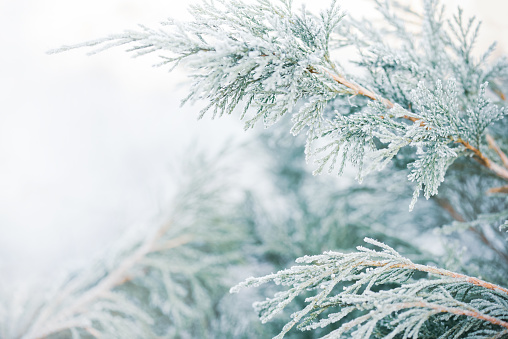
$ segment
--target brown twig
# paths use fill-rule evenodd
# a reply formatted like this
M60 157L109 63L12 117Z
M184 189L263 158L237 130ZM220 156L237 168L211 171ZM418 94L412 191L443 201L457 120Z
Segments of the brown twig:
M508 256L507 254L502 252L498 249L488 240L483 231L474 227L470 226L468 230L476 234L484 244L492 250L502 258L508 263Z
M504 166L504 167L508 168L508 157L499 147L492 136L490 134L486 134L486 139L488 143L490 148L494 150L498 155L502 162Z
M466 148L474 153L474 158L482 165L488 168L498 176L503 179L508 180L508 169L503 167L492 161L484 155L482 154L480 150L474 147L468 142L461 139L460 139L453 141L461 144Z
M389 268L401 268L420 271L436 275L451 277L457 279L459 279L477 286L481 287L495 291L504 293L508 295L508 289L488 282L482 280L477 278L439 268L418 264L411 263L409 264L403 263L393 264L385 262L373 261L366 261L361 264L368 266L373 266L380 267L389 266Z
M508 264L508 255L497 248L492 243L486 236L482 230L474 227L470 226L466 229L473 233L489 248L493 251L501 258ZM445 210L450 214L454 220L464 223L466 221L453 207L447 200L442 198L434 197L434 200Z
M159 252L179 247L190 242L195 238L189 234L183 234L183 235L167 241L165 243L153 245L151 249L147 253L147 254ZM123 285L123 284L132 280L136 276L129 275L125 275L123 279L119 280L116 285L117 286ZM144 268L143 271L144 273L148 272L148 269ZM159 230L158 234L163 235Z
M434 199L439 205L442 208L449 213L451 217L455 220L460 222L464 222L466 221L454 208L446 199L440 198L436 196L435 195Z
M359 85L351 82L347 80L343 77L335 75L328 73L336 82L345 86L353 90L356 95L361 95L369 98L372 100L380 100L385 106L389 108L393 108L394 104L389 100L385 98L377 97L375 93ZM414 121L417 119L411 117L404 118Z
M504 330L503 331L498 333L493 336L488 338L489 339L502 339L507 333L508 335L508 329Z
M487 191L487 193L491 194L498 193L507 193L508 195L508 185L506 185L504 186L492 188Z
M332 79L338 83L343 85L353 91L354 95L359 95L367 97L374 101L379 100L388 108L392 108L396 105L389 100L378 96L373 92L360 85L349 81L341 76L335 75L328 71L324 70ZM405 115L404 114L403 118L414 122L419 119ZM320 73L313 68L309 68L309 72L315 74Z
M150 252L158 252L167 250L182 246L194 240L193 236L189 234L184 234L180 236L157 245L154 245Z
M391 309L393 308L396 310L419 307L424 308L432 309L440 313L449 313L459 315L463 315L476 318L482 320L489 322L496 325L508 328L508 322L503 321L497 318L481 313L477 310L473 311L460 309L461 308L449 307L426 302L410 302L406 303L397 304L392 306L387 306Z
M496 83L497 82L489 82L490 87L495 94L503 101L506 101L507 99L506 95L503 92Z
M420 307L421 308L426 308L434 310L438 313L442 313L442 312L473 317L477 319L483 320L502 327L508 328L508 322L506 322L497 318L481 313L477 311L465 310L459 308L451 307L444 306L426 302L408 302L406 303L402 303L390 305L383 306L385 311L387 307L388 310L393 312L405 309ZM367 319L371 318L373 314L369 313L350 321L341 327L347 330L351 329L367 320Z
M499 96L502 101L506 101L506 95L501 91L497 89L492 90Z
M93 328L89 327L88 326L85 330L91 335L95 338L101 338L101 333L97 330Z

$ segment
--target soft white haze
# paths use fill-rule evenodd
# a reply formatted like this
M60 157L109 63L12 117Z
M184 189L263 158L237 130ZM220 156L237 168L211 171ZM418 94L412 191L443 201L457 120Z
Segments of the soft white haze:
M155 26L167 17L188 18L186 11L189 1L96 0L80 1L46 0L1 0L0 5L0 130L0 272L13 281L33 279L37 276L54 274L62 268L83 264L95 253L108 245L125 229L134 224L147 222L163 209L172 188L171 168L178 167L178 162L193 144L211 152L218 149L232 136L238 142L247 139L236 117L211 122L207 119L196 123L198 106L179 107L179 101L186 95L182 72L167 73L163 70L150 67L156 58L131 59L122 48L91 57L79 50L57 55L45 55L48 49L101 37L141 24ZM491 0L471 1L445 1L450 9L459 2L469 13L477 13L485 22L482 44L498 39L502 48L507 49L507 23L502 19L508 8L505 2ZM371 16L370 1L344 0L342 7L356 16ZM315 0L306 5L309 9L326 7L328 0Z

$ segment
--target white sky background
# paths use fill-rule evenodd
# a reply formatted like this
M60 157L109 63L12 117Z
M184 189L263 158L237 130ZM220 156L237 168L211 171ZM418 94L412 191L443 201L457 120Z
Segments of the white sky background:
M132 59L120 48L88 58L83 50L48 56L45 51L66 44L78 43L135 27L139 23L154 27L167 17L188 18L186 10L191 1L101 0L0 0L0 170L0 272L5 282L35 279L38 275L53 275L62 268L83 264L99 250L108 246L125 229L134 224L146 222L158 214L171 191L171 167L178 167L177 163L193 142L205 149L217 150L231 136L244 141L246 137L236 116L211 122L207 119L196 122L198 106L179 107L179 101L186 95L182 72L168 73L164 70L150 67L155 58ZM497 38L506 52L508 24L503 22L503 15L508 12L508 1L482 0L457 1L445 1L450 8L459 3L470 13L476 13L485 21L482 46ZM342 0L343 8L358 16L369 16L371 6L367 0ZM307 8L325 8L328 0L312 0Z

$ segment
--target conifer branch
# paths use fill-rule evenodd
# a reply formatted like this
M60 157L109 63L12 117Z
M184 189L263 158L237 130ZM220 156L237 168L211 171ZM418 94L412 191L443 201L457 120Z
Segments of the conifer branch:
M236 0L221 0L216 3L206 2L191 9L196 20L186 23L166 22L169 31L144 28L139 32L131 31L74 47L103 45L102 49L133 43L132 51L139 55L159 51L169 53L162 64L177 64L186 60L194 80L187 100L206 100L210 103L200 113L200 118L210 110L213 117L231 114L239 107L247 129L262 121L265 127L273 125L286 115L291 115L294 135L306 130L306 155L319 158L316 174L326 169L342 173L347 161L357 167L360 181L364 172L364 161L370 161L367 171L384 168L392 159L399 169L408 169L407 178L415 184L410 210L422 191L426 198L435 197L450 165L462 154L469 155L501 179L508 180L508 159L487 132L490 126L507 114L503 106L490 101L487 91L489 81L508 79L508 61L502 60L489 67L485 62L493 47L477 60L471 52L478 35L479 25L475 19L463 20L461 10L447 23L437 0L425 0L419 31L414 35L405 28L405 18L397 16L390 7L391 2L378 1L378 10L390 26L390 30L380 30L362 22L343 22L343 16L335 2L318 16L305 11L294 12L290 1L282 0L274 4L266 0L259 0L252 4L244 4ZM478 278L413 262L381 242L366 237L365 241L379 250L361 247L354 253L326 252L321 256L304 257L297 260L300 265L260 278L250 278L230 290L271 282L288 287L270 299L254 304L263 322L271 320L296 298L317 292L304 300L306 306L294 313L277 338L281 338L294 326L304 330L315 330L334 323L337 328L325 337L338 337L346 333L353 338L388 337L423 338L471 336L476 338L499 337L508 329L508 289ZM359 65L369 75L358 82L347 76L330 59L330 49L337 34L341 40L337 45L350 44L362 49ZM449 203L441 201L441 205L465 229L469 228L483 242L503 258L508 258L491 243L482 229L466 222ZM165 243L144 252L151 253L189 241L185 234L173 242ZM495 151L503 166L482 152L487 145ZM394 35L397 45L390 45L386 35ZM491 88L504 100L504 94L491 84ZM504 186L490 190L497 193L506 190ZM356 105L356 96L368 98ZM131 277L120 274L125 281ZM359 31L350 35L352 28Z
M448 307L437 304L426 302L406 302L408 303L395 304L385 306L391 311L397 311L405 309L418 308L426 308L434 310L437 312L449 313L457 315L462 315L486 321L492 324L508 328L508 322L502 320L482 313L476 310L466 310L458 308Z
M125 44L139 44L130 49L138 55L160 51L168 52L174 56L164 58L162 65L171 63L175 66L184 60L191 67L195 81L185 101L205 99L210 103L200 113L200 118L211 109L213 117L231 114L237 106L244 105L241 119L248 117L244 128L250 128L261 120L267 128L287 114L292 114L294 124L291 131L294 135L308 128L307 155L317 157L318 167L314 173L320 173L327 167L330 173L338 164L338 174L342 173L347 161L358 168L358 180L362 178L365 159L371 160L370 169L381 169L406 146L416 147L421 153L407 165L412 170L408 178L416 184L410 209L412 209L422 189L426 198L436 195L448 167L459 155L449 142L462 145L482 165L504 180L508 180L508 171L484 155L480 150L483 134L488 125L502 117L505 111L489 102L485 93L487 78L473 85L466 79L449 80L443 89L442 79L450 77L448 69L443 70L439 68L442 61L432 61L428 55L415 51L411 58L402 58L384 45L382 52L391 63L382 68L382 60L365 60L360 64L370 72L373 78L368 86L360 85L339 74L338 68L330 58L331 38L340 31L343 15L335 2L318 17L304 10L297 14L285 0L275 4L260 0L253 4L244 4L234 0L224 0L216 7L205 2L191 10L197 20L188 23L166 22L169 31L144 28L141 32L130 31L86 44L65 47L57 51L78 47L103 45L101 50ZM422 36L423 43L429 44L443 60L455 60L456 56L447 54L449 49L463 54L467 61L471 59L469 53L474 40L464 40L457 46L448 38L434 32ZM332 101L348 100L359 94L376 102L350 116L341 112L331 118L327 108ZM462 86L464 93L476 93L468 105L459 108L457 86ZM456 19L459 29L452 28L459 40L467 38L461 19ZM399 70L399 83L395 83L386 69ZM322 138L329 144L314 150L312 144ZM381 66L387 79L378 80L375 75ZM388 145L387 149L374 145L373 137ZM393 118L403 118L416 124L402 124ZM429 11L425 20L436 20ZM402 39L412 39L411 35L403 34ZM401 20L388 15L387 20ZM428 29L424 21L421 29ZM395 24L396 29L402 29L400 24ZM371 31L369 38L378 34ZM351 44L362 44L353 39ZM503 62L497 68L507 67ZM432 88L425 87L429 80ZM402 107L412 107L410 111ZM422 64L415 63L419 58Z
M492 188L487 191L487 193L491 194L500 193L508 193L508 185L504 185L506 186L496 187Z
M450 139L454 142L462 145L473 153L476 160L482 165L490 170L501 178L508 180L508 158L497 146L491 136L487 134L486 138L491 148L493 148L500 157L506 169L500 166L487 157L478 149L474 147L468 142L460 138L456 140L452 138ZM338 75L335 75L328 71L324 71L331 76L334 81L352 90L354 95L361 95L375 101L379 101L389 109L395 106L391 101L378 95L362 86L349 81L343 77ZM402 118L414 122L422 120L408 115L403 115ZM312 73L318 73L312 67L308 70ZM425 122L421 121L419 126L426 126ZM431 127L427 127L427 129L431 129ZM382 115L381 118L385 118Z
M498 333L508 326L506 315L508 311L508 289L470 276L442 269L414 263L403 257L391 247L372 239L366 238L367 243L380 247L382 252L359 246L357 252L347 254L332 252L297 259L297 263L304 264L260 278L250 278L230 290L237 293L242 287L255 286L272 281L279 285L288 286L287 290L278 293L272 298L254 305L264 322L270 320L290 303L299 294L303 294L309 291L316 291L316 295L305 298L308 306L292 314L292 321L287 324L277 338L282 338L296 323L301 322L298 326L301 330L315 329L336 323L340 326L323 338L337 338L346 333L352 334L352 338L369 338L376 326L387 327L384 335L391 338L400 333L413 333L413 337L417 337L424 323L429 328L449 317L442 315L447 313L467 317L462 320L463 326L474 326L468 318L476 319L475 327L491 324L491 333ZM449 325L447 332L451 338L462 329L454 323ZM424 272L430 274L430 278L411 280L414 271ZM397 283L399 287L392 287L388 290L374 291L374 286ZM342 322L353 311L363 312L350 321ZM318 317L325 311L329 313L327 317ZM342 292L336 288L337 284L343 286Z
M473 153L475 158L479 163L493 172L501 178L508 180L508 158L497 146L491 136L487 134L486 138L492 148L497 152L506 168L500 166L487 157L478 149L474 147L468 142L460 138L457 141L452 138L453 142L458 143L462 145ZM352 89L355 95L361 95L369 98L372 100L377 100L383 103L388 108L393 108L394 104L389 100L376 95L375 93L359 85L353 83L340 76L330 74L335 81L340 84ZM411 122L419 121L420 119L406 115L401 116ZM421 121L419 126L426 126L426 122ZM431 129L431 126L426 128Z
M406 302L397 304L385 305L383 312L397 312L405 309L424 308L434 310L435 314L440 313L448 313L458 315L467 316L491 323L491 324L500 326L508 329L508 323L500 319L482 313L476 310L468 310L457 308L444 306L427 302L419 301L421 302ZM373 318L377 315L376 311L363 316L346 323L342 326L345 330L349 330L365 322L369 319Z
M492 136L490 134L486 134L486 139L488 143L490 148L494 150L498 155L502 162L505 168L508 168L508 157L499 147Z
M419 264L409 263L411 264L406 263L388 264L390 263L371 261L366 261L359 264L362 265L376 267L387 267L390 269L401 268L423 272L436 275L449 277L465 281L476 286L482 287L491 290L504 293L508 296L508 289L491 283L487 282L475 277L471 277L466 275L434 267Z

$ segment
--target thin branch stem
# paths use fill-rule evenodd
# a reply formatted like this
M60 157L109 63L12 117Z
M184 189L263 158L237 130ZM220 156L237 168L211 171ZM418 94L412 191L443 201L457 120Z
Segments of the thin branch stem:
M192 241L194 238L192 235L188 234L183 234L183 235L160 244L153 246L153 248L149 251L152 252L150 253L163 251L179 247L188 243Z
M420 301L422 302L410 302L402 303L391 305L384 305L385 311L388 307L388 310L393 312L405 309L416 308L424 308L431 309L439 313L443 312L458 315L462 315L471 317L482 320L501 327L508 328L508 322L499 319L482 313L476 310L475 311L467 310L462 309L453 307L449 307L427 302ZM366 321L374 315L369 313L353 320L345 324L341 328L349 330L362 323Z
M461 139L454 141L461 144L465 147L473 152L477 161L482 165L488 168L498 176L508 181L508 169L503 167L492 161L481 153L480 151L468 143L468 142Z
M366 261L362 263L367 266L372 266L381 267L389 265L390 268L401 268L413 270L417 270L422 272L426 272L431 274L450 277L457 279L459 279L472 284L478 286L495 291L503 293L508 295L508 289L488 282L482 280L477 278L439 268L418 264L413 263L409 264L404 263L392 264L384 262L374 261Z
M411 308L416 308L416 307L432 309L440 313L442 312L473 317L485 321L489 322L495 325L501 326L508 329L508 322L503 321L499 319L482 313L476 310L474 311L466 310L458 308L444 306L426 302L410 302L406 303L397 304L392 306L387 306L391 309L397 310Z
M508 335L508 329L507 329L503 331L498 333L494 336L489 338L490 339L502 339L507 333Z
M395 105L389 100L378 96L373 92L369 90L364 87L349 81L344 78L345 77L334 75L330 73L329 74L336 82L345 86L353 90L356 95L361 95L369 98L372 100L380 100L385 106L392 109ZM404 117L409 120L416 121L417 119L410 117Z
M472 226L467 229L472 232L488 247L507 263L508 263L508 255L497 248L495 246L487 237L482 230ZM453 207L447 200L442 198L434 197L438 204L452 216L456 221L464 223L466 221ZM505 186L507 189L508 191L508 186Z
M504 293L508 295L508 289L488 282L482 280L477 278L454 272L443 269L428 266L419 264L413 264L410 268L421 271L426 272L437 275L446 276L464 280L465 281L474 285L478 286L495 291Z
M91 327L86 327L85 330L90 334L96 338L101 338L101 333L97 330Z
M494 93L503 101L506 101L506 95L500 90L496 88L497 89L493 89Z
M498 193L507 193L508 195L508 185L506 185L504 186L492 188L487 191L487 193L491 194Z
M490 148L494 150L498 155L502 162L504 166L504 167L508 168L508 157L499 147L492 136L490 134L486 134L486 139L488 143Z
M466 221L455 209L446 199L440 198L436 196L435 195L434 199L439 205L442 208L448 212L453 219L460 222L464 222Z
M469 230L476 234L484 244L485 244L498 255L502 258L503 258L506 263L508 263L508 256L507 254L502 252L493 245L487 238L483 231L474 227L469 227L468 230Z

